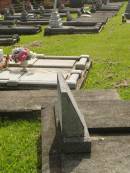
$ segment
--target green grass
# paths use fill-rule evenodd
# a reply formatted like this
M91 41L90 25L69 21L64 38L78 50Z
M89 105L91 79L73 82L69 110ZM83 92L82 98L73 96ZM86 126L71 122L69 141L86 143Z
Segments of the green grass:
M39 136L40 123L37 121L11 121L5 121L7 120L0 122L0 173L37 173L38 168L40 167L40 161L38 164L38 160L39 160L37 155L38 151L37 152L39 146L38 142Z
M72 35L61 35L57 36L43 37L43 33L31 36L22 36L20 42L15 46L25 46L38 53L42 53L48 55L74 55L89 54L93 61L93 66L91 70L88 78L84 86L85 89L116 88L116 85L121 83L124 81L130 80L130 24L121 24L121 16L125 9L126 3L115 18L114 16L105 26L102 32L98 34L94 34ZM40 129L40 121L7 121L1 122L0 120L0 173L37 173L37 166L39 169L40 166L38 162L37 151L37 142L39 137ZM122 86L122 87L117 88L122 98L125 99L130 100L130 86L126 87ZM4 47L5 53L10 53L14 45L9 47ZM31 44L36 41L38 45Z

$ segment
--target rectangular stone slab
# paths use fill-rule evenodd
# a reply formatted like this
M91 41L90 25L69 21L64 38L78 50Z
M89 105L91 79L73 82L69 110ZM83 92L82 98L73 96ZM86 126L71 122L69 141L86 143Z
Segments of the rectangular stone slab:
M0 82L4 80L7 81L11 81L9 80L14 81L14 80L17 81L23 74L23 73L19 67L19 69L17 68L9 68L6 70L0 71Z
M49 69L45 68L46 69L41 68L35 69L37 68L32 68L28 69L28 72L26 73L20 78L19 83L21 84L25 83L23 84L33 84L31 85L35 84L52 85L57 85L57 72L60 71L60 69L51 69L53 70ZM61 70L62 71L65 78L67 77L68 71L68 70L65 71Z
M52 103L57 100L57 92L54 90L50 90L44 89L42 90L31 90L13 91L0 91L0 112L13 110L16 111L23 110L26 104L26 105L27 109L31 109L34 105L37 105L39 107L45 103ZM72 91L77 102L86 101L109 100L119 100L120 98L116 90L92 90L90 91L82 90L74 91ZM85 113L84 109L80 107L82 111L83 109L83 113ZM26 103L24 102L26 101ZM15 102L15 106L14 104Z
M44 84L49 86L50 85L57 85L57 72L61 71L66 79L68 74L69 74L71 70L67 68L66 69L58 68L51 68L53 69L47 68L28 68L28 72L27 73L20 71L23 69L21 68L15 67L11 67L7 70L1 71L0 74L0 81L1 85L7 83L8 86L17 86L21 84L38 85L44 85Z
M47 59L41 59L37 60L34 64L34 66L48 67L59 68L59 67L64 68L72 68L76 61L74 60L57 60L49 59L51 60Z
M98 136L92 137L93 141L92 142L92 152L90 156L88 155L62 155L61 153L61 163L62 167L61 169L61 173L108 173L112 172L114 173L118 172L119 173L129 173L130 167L130 136L125 135L123 136Z
M94 26L86 26L84 27L80 26L82 27L78 26L79 27L75 26L64 26L61 28L51 28L49 27L45 28L44 33L44 35L48 35L63 34L78 34L97 33L101 31L102 27L102 23L98 23Z
M112 101L79 101L78 104L81 111L83 113L89 129L109 129L113 128L114 129L119 128L117 129L123 128L121 129L125 128L130 131L130 101L122 101L118 100L114 101L110 100Z

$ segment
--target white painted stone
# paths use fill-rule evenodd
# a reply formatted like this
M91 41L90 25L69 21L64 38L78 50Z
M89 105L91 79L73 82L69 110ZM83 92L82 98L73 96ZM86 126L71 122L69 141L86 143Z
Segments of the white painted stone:
M79 74L81 78L82 73L82 70L73 70L72 69L71 74Z
M19 83L24 84L32 84L51 85L51 84L53 85L55 84L56 86L57 82L57 71L53 71L40 68L32 68L30 69L28 68L27 74L26 72L23 76L22 75L19 81ZM67 73L64 73L64 77L67 78Z
M66 80L66 81L70 87L70 88L75 89L77 85L78 80L80 76L79 74L73 74L69 77L70 78Z
M10 69L5 69L5 70L0 72L0 80L5 80L10 81L8 80L12 81L16 81L23 75L23 71L22 73L21 68L8 68Z
M51 59L50 60L48 59L41 59L37 60L34 64L34 66L38 66L49 67L55 67L53 68L57 67L61 67L66 68L66 67L71 68L73 67L76 61L74 60L59 60L53 59L55 60Z
M85 66L88 60L87 58L81 58L80 61L79 60L76 64L76 69L84 70L85 68Z
M80 55L80 58L89 58L91 56L87 55Z

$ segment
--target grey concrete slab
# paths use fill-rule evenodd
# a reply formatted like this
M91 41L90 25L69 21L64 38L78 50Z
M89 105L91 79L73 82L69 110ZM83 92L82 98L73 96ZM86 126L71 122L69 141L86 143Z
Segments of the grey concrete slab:
M34 66L50 67L56 68L60 67L58 68L73 68L74 65L76 61L74 60L65 60L59 59L61 60L57 60L49 59L51 60L47 59L38 59L34 64Z
M130 130L128 131L120 131L120 133L116 133L112 131L108 134L103 136L102 133L98 133L98 135L91 134L92 145L91 154L66 154L59 151L61 146L60 144L59 146L59 140L58 140L60 136L55 134L57 132L52 129L55 128L55 122L53 114L54 115L52 107L50 108L52 109L46 109L46 115L44 112L42 115L43 122L42 126L44 130L44 133L42 133L42 171L43 173L45 172L49 173L53 172L58 173L84 173L88 172L93 173L101 173L102 171L107 173L112 172L116 173L118 169L118 173L128 173L130 168L130 144L129 146L130 140L130 136L128 132L130 132ZM104 116L104 122L106 121L109 122L107 118L107 115L103 114L105 115L99 120L103 121L102 120ZM124 113L122 111L122 117L126 116L125 115L125 110ZM128 102L127 109L129 109L129 103ZM47 142L46 142L45 138L47 135ZM94 120L95 124L97 120L97 119ZM115 100L115 105L117 104ZM114 118L115 123L116 125L116 122ZM124 133L122 135L121 132L122 132ZM114 105L114 101L112 104ZM122 119L118 118L122 121ZM126 121L128 120L124 118ZM110 106L109 104L108 107Z
M62 155L61 158L61 165L62 163L61 173L88 173L86 172L93 173L103 173L101 172L107 173L111 173L109 172L116 173L129 173L130 167L130 156L129 158L130 152L130 144L129 146L130 141L130 137L129 135L119 136L113 136L109 135L111 136L98 136L91 138L93 139L92 144L92 152L90 156L86 155Z
M114 101L110 100L112 101L89 101L83 102L85 101L79 101L78 104L81 111L84 114L86 122L87 122L88 128L92 129L93 128L101 129L120 128L126 128L128 131L128 127L130 131L130 111L129 104L130 106L130 101L120 101L118 100Z
M85 14L82 15L78 18L75 20L80 22L82 21L87 22L99 22L105 24L107 23L108 19L116 15L117 12L113 11L98 11L94 13L93 13L89 16L83 15Z
M43 86L48 87L46 86L50 87L53 86L51 87L56 87L57 85L57 72L60 71L58 68L56 72L53 68L53 70L40 68L37 69L33 68L29 68L27 73L26 73L22 76L21 77L19 80L19 84L22 85L29 85L31 86L36 85L36 86L40 85L41 87ZM68 72L64 70L63 73L63 74L66 80L68 73Z
M0 112L9 111L12 109L12 110L17 111L24 109L24 107L27 107L27 109L30 109L35 105L41 108L42 105L44 105L44 103L55 103L53 102L57 100L57 94L56 90L50 90L45 89L41 90L31 90L13 91L0 91ZM84 102L87 101L112 100L120 100L120 98L116 90L93 90L89 91L85 90L75 90L77 91L72 91L76 100L79 104L80 101ZM84 114L86 114L83 108L81 107L80 107Z

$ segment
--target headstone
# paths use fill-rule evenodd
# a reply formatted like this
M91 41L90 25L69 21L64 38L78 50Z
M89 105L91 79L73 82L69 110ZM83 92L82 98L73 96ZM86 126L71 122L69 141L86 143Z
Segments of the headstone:
M54 1L54 6L52 11L49 23L49 26L52 28L61 28L62 26L62 21L59 14L57 10L57 0Z
M28 17L28 12L24 9L21 14L21 21L27 21L29 16Z
M102 0L96 0L96 9L100 9L102 6Z
M43 5L40 5L39 7L41 17L42 16L44 16L45 9Z
M11 15L14 15L15 11L14 7L12 6L14 5L10 5L10 6L9 10Z
M57 10L53 10L51 14L50 21L49 22L49 26L52 28L61 28L62 26L62 21L59 14Z
M67 10L66 15L67 15L67 19L65 20L69 21L73 21L71 20L73 19L69 10Z
M60 125L61 137L61 147L63 152L68 153L78 153L91 152L91 142L87 126L83 115L80 111L76 102L67 84L64 79L63 75L60 73L58 73L57 81L58 99L58 106L56 110L56 114Z
M4 11L4 20L8 19L9 15L10 17L10 12L8 8L5 8Z

